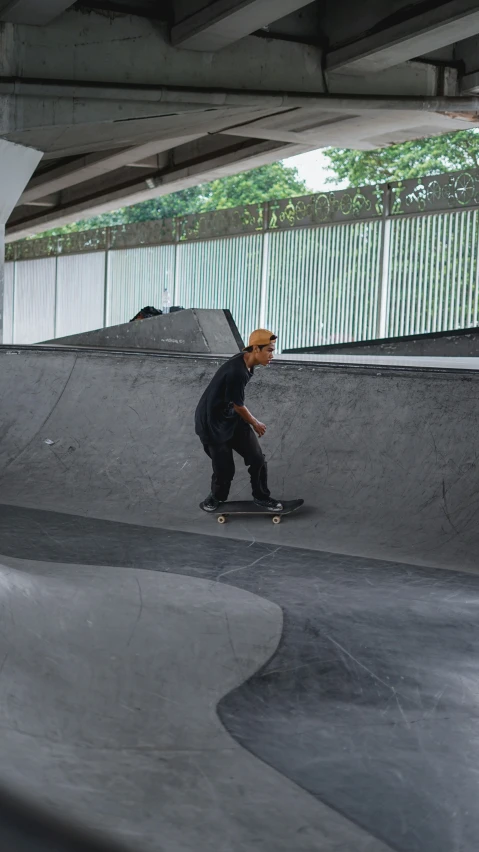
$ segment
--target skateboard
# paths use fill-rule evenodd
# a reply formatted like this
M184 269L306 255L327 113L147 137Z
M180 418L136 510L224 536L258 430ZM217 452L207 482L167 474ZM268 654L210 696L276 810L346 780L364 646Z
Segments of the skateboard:
M274 525L279 524L283 516L290 514L300 508L304 503L304 499L295 499L297 500L283 501L283 510L276 512L271 512L257 505L252 501L236 501L226 502L220 505L216 511L207 513L216 517L219 524L225 524L230 515L266 515L271 517ZM204 511L203 506L202 502L199 507Z

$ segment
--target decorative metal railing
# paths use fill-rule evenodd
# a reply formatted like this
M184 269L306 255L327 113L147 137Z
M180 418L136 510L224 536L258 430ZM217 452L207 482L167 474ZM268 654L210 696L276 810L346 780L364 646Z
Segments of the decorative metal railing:
M5 342L31 342L49 336L125 321L146 302L165 308L174 303L189 307L229 307L245 336L253 325L265 324L278 330L283 348L363 339L477 325L478 317L479 245L479 169L400 182L321 193L207 213L21 241L7 244L4 333ZM68 287L68 298L62 297L64 287Z

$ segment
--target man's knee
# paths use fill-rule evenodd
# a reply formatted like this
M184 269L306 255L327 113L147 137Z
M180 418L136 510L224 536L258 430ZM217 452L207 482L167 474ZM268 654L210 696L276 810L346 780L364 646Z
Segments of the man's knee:
M215 473L218 480L224 483L230 484L233 479L235 474L235 470L234 465L230 466L224 466L219 469L215 469Z
M218 480L226 483L231 482L235 474L235 467L233 458L231 453L225 452L217 452L212 456L214 472Z
M245 458L245 463L248 467L252 467L258 469L266 465L266 460L264 455L259 448L251 451Z

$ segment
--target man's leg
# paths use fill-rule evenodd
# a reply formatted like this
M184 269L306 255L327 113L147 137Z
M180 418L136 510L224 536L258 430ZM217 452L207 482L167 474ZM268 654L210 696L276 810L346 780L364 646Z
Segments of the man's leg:
M257 437L252 428L246 425L240 424L235 431L231 444L232 448L243 457L245 463L248 467L248 471L251 479L253 498L263 500L270 497L267 480L267 465Z
M229 443L222 443L218 444L202 444L206 453L210 458L212 462L213 470L211 485L211 493L218 501L223 502L227 500L232 482L235 472L235 468L232 449Z

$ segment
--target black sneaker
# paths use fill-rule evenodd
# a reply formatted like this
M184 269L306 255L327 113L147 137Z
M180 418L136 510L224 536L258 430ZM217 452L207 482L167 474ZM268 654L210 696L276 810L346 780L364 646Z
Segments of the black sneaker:
M217 510L221 502L210 493L210 495L203 501L202 507L205 511L209 512L213 512Z
M254 498L254 502L255 504L272 512L279 512L283 510L283 504L280 502L271 498L260 499L258 498Z

